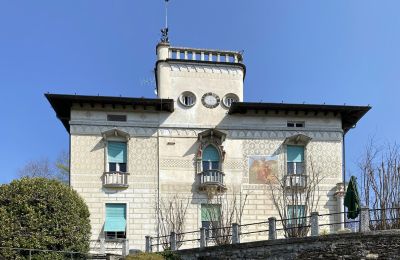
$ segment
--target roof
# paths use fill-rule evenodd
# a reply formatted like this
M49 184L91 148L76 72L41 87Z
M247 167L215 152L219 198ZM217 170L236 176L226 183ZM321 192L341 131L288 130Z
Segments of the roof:
M68 132L70 128L69 125L71 110L73 104L89 104L93 106L99 104L104 107L105 105L120 106L124 107L129 105L134 107L138 106L145 107L153 107L157 111L170 112L174 112L174 101L171 99L162 99L140 98L122 97L100 96L74 95L54 94L45 94L45 96L55 111L57 117L61 121Z
M237 114L246 114L249 110L254 111L262 111L266 113L271 112L277 112L282 111L287 113L292 112L298 113L299 112L303 112L306 114L312 113L315 115L322 113L326 115L328 113L332 113L336 115L340 114L342 121L342 127L345 133L356 125L356 123L372 108L369 106L358 106L336 105L328 105L306 104L299 104L277 103L266 103L244 102L236 102L231 105L228 114L232 115Z

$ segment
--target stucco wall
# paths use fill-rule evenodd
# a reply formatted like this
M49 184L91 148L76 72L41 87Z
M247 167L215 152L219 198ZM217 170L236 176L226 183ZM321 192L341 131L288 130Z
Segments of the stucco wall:
M187 214L186 230L198 230L201 225L200 213L201 203L207 203L207 198L205 194L198 191L194 159L198 146L197 134L205 129L181 129L163 128L158 131L159 148L157 142L157 132L156 128L132 127L122 126L117 129L130 133L132 138L128 142L128 153L129 187L125 189L103 188L101 178L105 170L105 151L101 133L113 127L105 125L72 125L71 130L71 186L78 191L88 204L91 213L92 239L98 239L102 234L102 230L105 219L105 203L116 202L128 204L128 220L127 233L131 248L144 250L144 236L157 234L156 216L158 165L160 170L160 195L162 200L177 195L182 198L188 198L190 202ZM241 192L248 195L242 223L265 221L268 217L278 216L271 199L269 190L267 185L259 184L249 184L248 171L248 155L277 155L282 175L284 173L285 153L282 147L283 142L287 136L293 135L293 132L283 131L233 130L228 132L224 146L226 156L223 168L225 173L225 183L228 189L226 193L231 197L235 186L234 194ZM315 137L307 146L306 156L316 169L325 177L320 186L319 213L336 212L336 200L334 196L335 184L341 181L342 147L341 136L329 131L310 132L306 130L297 133L304 133ZM258 239L257 234L252 237L244 238L250 240ZM159 150L159 161L156 155Z

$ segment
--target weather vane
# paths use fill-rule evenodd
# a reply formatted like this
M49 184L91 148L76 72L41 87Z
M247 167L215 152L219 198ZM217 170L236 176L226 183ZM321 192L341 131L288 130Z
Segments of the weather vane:
M165 28L161 29L161 42L165 42L167 43L169 42L168 35L168 4L169 0L165 0Z

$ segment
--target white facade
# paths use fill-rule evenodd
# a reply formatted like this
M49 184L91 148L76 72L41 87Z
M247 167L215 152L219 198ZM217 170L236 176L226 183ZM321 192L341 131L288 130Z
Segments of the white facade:
M251 183L249 179L249 156L276 156L278 176L284 176L287 172L286 140L298 135L309 137L310 141L304 145L305 175L312 170L318 171L323 179L319 185L319 203L316 210L320 213L334 213L338 211L336 184L342 182L343 146L343 135L363 114L349 123L346 107L317 106L309 107L300 105L280 104L250 104L242 109L224 106L224 97L230 97L243 104L243 85L245 70L240 53L172 47L162 42L157 48L156 73L159 99L173 99L173 112L158 110L151 106L121 103L74 100L68 97L72 105L67 122L69 126L71 156L70 185L86 200L91 216L92 240L104 239L105 209L107 203L126 203L126 237L129 241L129 249L145 250L145 236L158 234L157 211L160 200L176 195L190 199L185 230L198 230L201 226L201 205L208 202L207 193L199 188L199 175L202 171L198 162L200 146L199 134L210 129L215 129L226 135L220 147L226 153L220 167L224 175L225 194L247 194L247 200L243 213L242 224L264 221L273 216L280 218L273 203L268 185ZM127 182L125 187L104 187L105 172L109 171L107 164L107 144L110 140L127 142ZM126 121L109 121L107 115L126 115ZM256 234L243 239L266 239L266 234ZM288 122L301 122L303 127L288 127ZM58 114L59 109L49 94L49 99ZM213 97L202 97L211 92ZM354 107L347 107L351 110L358 110Z

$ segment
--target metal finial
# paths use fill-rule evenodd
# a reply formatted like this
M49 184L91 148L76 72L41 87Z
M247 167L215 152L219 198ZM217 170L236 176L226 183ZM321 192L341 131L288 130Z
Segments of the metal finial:
M165 0L165 26L162 30L161 28L161 42L167 42L165 43L169 42L168 35L168 4L169 0Z

